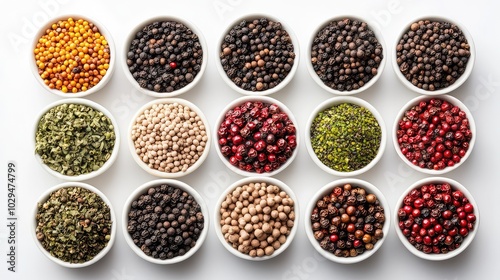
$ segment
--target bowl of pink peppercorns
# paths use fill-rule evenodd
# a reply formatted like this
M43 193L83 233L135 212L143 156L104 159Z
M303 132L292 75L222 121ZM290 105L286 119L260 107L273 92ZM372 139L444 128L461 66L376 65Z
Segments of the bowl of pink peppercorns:
M427 174L436 175L443 174L455 169L464 163L472 151L476 138L476 127L471 113L461 101L454 97L447 95L443 95L436 97L422 96L412 99L401 109L394 124L393 133L393 142L397 153L405 163L414 169Z
M394 216L394 221L397 234L404 246L413 254L423 259L437 261L449 259L456 256L465 250L473 240L477 232L479 224L479 213L477 204L468 190L461 184L454 180L442 177L433 177L420 180L409 187L398 200Z
M226 166L237 174L244 176L272 176L282 171L293 161L297 153L298 140L297 123L289 108L277 100L266 96L247 96L236 99L224 108L216 123L214 136L217 148L217 153Z

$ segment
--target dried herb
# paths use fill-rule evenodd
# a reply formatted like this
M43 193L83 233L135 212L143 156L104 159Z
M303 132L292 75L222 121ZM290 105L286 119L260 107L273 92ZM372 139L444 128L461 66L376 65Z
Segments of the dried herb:
M101 250L105 248L111 236L111 228L112 224L109 206L103 201L99 195L87 189L78 187L65 187L51 193L47 201L38 204L38 211L36 215L37 226L36 231L37 238L45 249L53 256L63 261L71 263L84 263L94 258Z
M90 173L99 169L111 156L115 142L116 136L114 132L114 127L110 119L103 113L89 106L78 104L62 104L50 109L39 121L36 133L36 143L35 152L40 156L42 161L51 169L64 175L73 176Z
M319 113L313 121L310 132L311 142L313 150L320 161L327 166L337 171L344 172L351 172L362 168L371 162L375 157L379 148L381 140L381 129L376 119L368 109L351 103L344 103L334 106Z

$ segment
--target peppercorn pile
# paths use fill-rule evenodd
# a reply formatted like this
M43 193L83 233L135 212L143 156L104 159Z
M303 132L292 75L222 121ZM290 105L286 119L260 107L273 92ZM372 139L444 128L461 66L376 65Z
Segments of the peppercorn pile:
M205 150L208 139L206 128L201 117L189 107L176 103L161 103L154 104L149 108L143 111L136 119L131 130L131 136L134 143L135 150L140 159L151 168L163 172L169 173L186 172L201 156Z
M278 186L268 184L263 183L251 183L238 187L228 194L221 205L220 212L221 217L220 222L222 234L227 242L241 253L254 257L270 256L286 242L295 221L294 202L287 193L281 190Z
M192 82L200 71L203 60L203 50L198 37L192 30L180 22L170 21L156 21L145 26L139 31L131 42L127 55L127 65L129 70L133 77L141 87L156 92L171 92L182 88Z
M379 124L377 120L369 110L356 104L346 103L341 103L325 110L319 113L314 119L311 125L310 133L312 149L320 161L331 169L342 172L349 172L361 169L370 163L376 156L381 143L381 136L382 132Z
M342 91L349 91L356 90L362 87L378 74L378 68L383 58L383 48L373 32L365 22L349 19L343 19L341 20L333 21L320 30L314 39L311 48L311 62L314 70L323 83L327 86L335 90Z
M464 73L471 54L470 47L466 38L462 31L455 25L447 22L443 22L427 20L421 20L410 25L410 27L400 40L396 47L396 61L401 72L407 80L415 86L424 90L432 91L442 89L454 84L459 77Z
M355 257L363 253L368 250L372 250L377 242L384 237L383 228L385 221L384 209L375 195L371 193L367 193L364 188L348 184L333 188L332 192L317 201L310 218L310 222L312 227L315 239L319 242L321 248L332 253L338 257Z
M75 93L88 90L98 84L106 74L109 68L110 58L110 48L106 39L94 24L83 19L77 19L69 18L66 20L61 20L51 25L38 41L34 50L34 55L40 76L46 85L51 89L56 89L66 93Z
M437 98L433 98L427 101L422 101L405 112L403 118L399 120L398 127L396 134L402 154L413 164L422 168L434 170L441 170L459 163L466 154L468 150L470 142L473 136L470 128L469 121L465 112L458 107L445 100Z
M434 184L427 184L412 190L404 197L403 204L398 210L398 215L399 221L398 225L403 234L416 249L427 254L445 254L460 247L464 239L474 228L476 219L473 206L461 191L453 189L451 185L447 183L438 183Z
M288 33L283 27L281 23L270 20L266 18L259 18L249 21L244 20L232 28L225 36L222 44L220 48L220 61L223 69L234 84L243 89L249 91L264 91L275 87L284 80L291 70L294 63L295 55L293 43Z
M190 249L194 247L204 228L204 216L198 203L190 194L174 186L164 184L149 188L149 189L132 202L130 210L128 214L128 221L127 230L133 240L134 244L138 247L148 256L161 260L170 259L186 254Z
M103 113L89 106L81 104L62 104L52 108L42 116L38 123L37 129L35 135L35 151L40 157L43 163L53 170L67 176L76 176L93 172L101 168L110 157L114 148L116 137L113 124L109 118Z
M248 101L226 112L225 117L218 129L218 141L221 153L234 166L244 171L262 173L267 172L271 172L280 168L292 155L297 145L296 138L296 127L286 113L281 110L278 105L258 101L254 102Z
M36 237L43 247L48 252L53 256L65 262L74 263L83 263L91 260L106 247L111 237L111 233L112 221L109 206L95 193L87 189L78 187L65 187L53 192L45 202L38 204L36 219L37 224L36 229Z

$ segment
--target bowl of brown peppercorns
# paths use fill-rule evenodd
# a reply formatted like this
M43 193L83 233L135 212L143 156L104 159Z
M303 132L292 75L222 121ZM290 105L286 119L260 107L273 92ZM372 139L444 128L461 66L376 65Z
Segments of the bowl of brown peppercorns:
M128 142L130 151L135 162L143 169L152 175L164 178L175 178L187 175L196 170L204 162L208 155L211 143L210 130L207 119L199 108L189 101L178 98L162 98L150 101L139 109L131 121L128 133Z
M299 64L299 42L289 25L275 17L261 14L251 14L239 18L230 24L222 34L217 46L216 66L222 78L233 90L246 95L267 95L278 91L285 87L294 76Z
M472 242L477 232L479 225L479 211L478 206L471 194L463 185L456 181L445 177L430 177L418 181L413 184L402 194L397 203L394 214L394 220L396 233L403 244L412 254L423 259L434 261L440 261L452 258L463 252Z
M455 97L448 95L431 96L422 95L409 101L399 112L394 123L392 135L394 146L399 157L408 165L415 170L428 174L434 175L443 174L454 170L463 164L471 154L477 137L476 126L471 113L465 105Z
M383 194L374 185L359 179L346 178L329 183L320 189L313 197L306 208L305 219L305 226L306 234L314 248L323 256L329 260L339 263L348 264L356 263L365 260L373 255L382 245L387 236L390 226L390 219L389 206Z
M80 268L94 264L104 257L111 249L116 238L116 217L112 205L105 195L93 186L79 182L65 182L50 188L39 198L35 207L32 233L37 246L46 257L59 265L70 268Z
M202 245L208 233L209 219L207 206L198 192L188 185L180 181L169 179L158 179L143 184L132 193L127 200L123 209L122 228L126 242L135 253L145 260L157 264L174 264L185 260L193 256Z
M392 62L394 70L398 78L407 88L418 93L428 95L437 95L451 92L459 87L467 80L471 73L475 62L475 47L472 36L462 24L450 19L440 16L426 16L414 20L405 26L398 37L392 56Z
M264 261L275 257L285 251L292 241L297 231L299 210L297 197L287 185L276 179L269 177L248 177L234 183L226 189L217 202L214 214L214 225L217 236L224 247L234 255L243 259L255 261Z
M51 19L41 27L34 37L30 55L31 59L30 66L33 74L38 82L48 91L61 97L83 97L98 91L104 87L111 78L115 65L116 56L114 42L110 33L102 24L86 16L72 14L55 17Z
M124 44L123 63L124 71L127 78L135 88L141 92L154 97L172 97L189 91L200 81L206 68L208 60L207 46L203 35L199 29L192 23L184 19L173 16L158 16L146 20L138 24L129 34Z
M382 74L387 59L387 52L384 40L382 34L375 26L364 19L354 16L348 16L340 16L330 19L323 23L314 31L309 44L307 52L308 61L307 67L312 78L323 89L331 93L341 95L349 95L361 92L373 86Z
M266 96L244 96L233 101L223 109L216 123L214 137L216 143L216 151L222 161L229 169L242 176L274 176L289 166L295 158L298 152L299 139L297 129L297 123L292 113L284 104L273 98Z

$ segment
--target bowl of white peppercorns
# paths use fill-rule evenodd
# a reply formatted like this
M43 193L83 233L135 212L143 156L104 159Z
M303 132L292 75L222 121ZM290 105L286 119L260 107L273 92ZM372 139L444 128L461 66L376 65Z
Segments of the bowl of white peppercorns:
M226 189L217 202L214 214L214 225L217 236L224 247L234 255L243 259L255 261L264 261L277 256L286 250L292 241L297 231L299 210L297 197L288 186L279 180L269 177L248 177L234 183Z
M176 178L189 174L198 168L208 156L211 140L208 122L201 110L191 102L177 98L165 98L151 101L139 109L132 119L129 127L128 140L129 147L133 158L139 166L152 175L165 178Z
M157 264L174 264L185 260L194 255L204 242L208 233L209 221L209 215L207 205L197 191L183 182L171 179L158 179L143 184L132 193L127 200L123 209L122 222L123 234L128 245L137 255L147 261Z
M299 64L299 42L291 27L276 17L260 14L250 14L239 18L232 22L222 34L217 44L216 65L223 80L234 90L245 95L266 95L274 93L284 88L294 76Z
M125 42L122 58L125 76L137 90L150 96L157 97L173 97L191 90L201 80L208 62L207 46L203 34L194 24L184 19L173 16L160 16L147 19L138 24L129 34Z
M365 181L352 178L345 178L328 183L315 193L309 202L305 214L305 228L306 234L312 245L322 256L331 261L344 264L351 264L360 262L372 256L382 245L387 236L390 226L390 219L389 206L382 192L373 185Z
M375 25L363 18L349 15L335 17L327 20L320 25L313 33L308 46L307 53L308 60L307 65L308 71L315 82L322 88L331 93L339 95L352 95L363 91L375 84L383 72L387 58L387 49L382 34Z
M438 95L452 92L463 84L471 74L475 60L475 45L471 35L462 23L440 16L424 16L416 19L405 25L395 42L392 57L393 68L398 78L406 87L415 92L426 95Z

